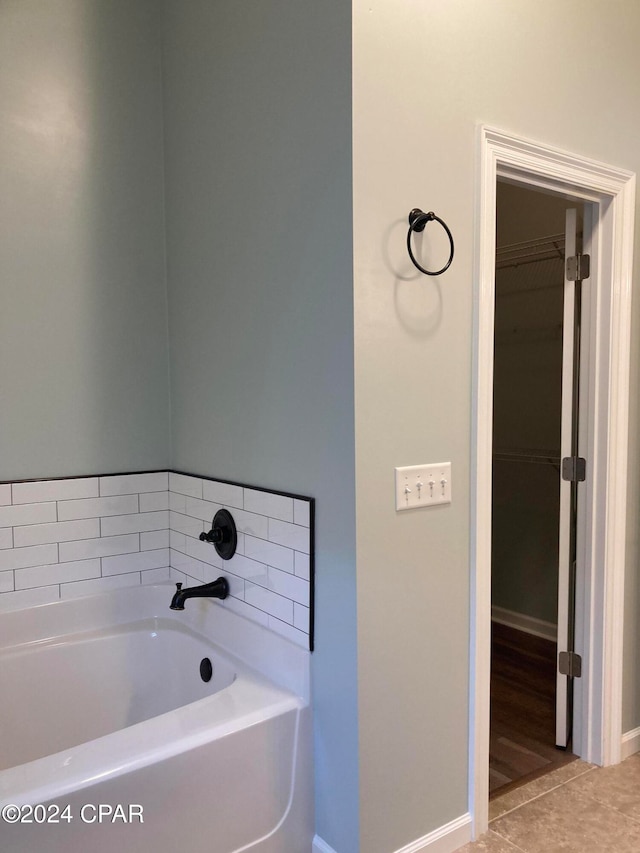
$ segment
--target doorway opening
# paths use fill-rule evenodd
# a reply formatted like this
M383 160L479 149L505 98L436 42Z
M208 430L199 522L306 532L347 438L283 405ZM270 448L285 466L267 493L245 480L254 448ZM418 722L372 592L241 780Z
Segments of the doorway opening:
M589 466L577 508L585 535L578 537L580 571L575 589L576 621L573 632L583 649L582 677L574 679L572 744L574 752L586 761L606 766L621 761L622 737L622 675L629 401L631 300L635 201L635 175L625 170L483 125L479 130L477 214L477 274L474 281L474 317L471 500L469 784L469 807L475 839L488 829L490 726L493 395L496 243L496 191L498 178L579 201L591 222L585 227L586 251L592 257L588 295L582 306L582 318L589 337L589 356L580 390L580 440Z
M576 507L561 501L562 481L563 438L571 434L579 409L579 370L563 372L563 363L572 356L567 346L586 359L586 342L580 334L579 316L565 303L579 285L565 281L567 252L580 250L584 217L582 202L499 179L496 188L496 240L493 416L491 588L491 722L489 761L489 795L500 795L577 758L572 751L572 680L557 674L559 643L567 644L575 619L573 594L564 586L567 579L575 590L574 578L563 575L573 564L567 549L575 548L578 536Z

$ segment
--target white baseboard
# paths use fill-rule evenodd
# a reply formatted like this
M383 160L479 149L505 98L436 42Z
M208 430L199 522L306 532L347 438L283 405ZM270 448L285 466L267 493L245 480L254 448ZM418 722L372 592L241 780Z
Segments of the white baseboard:
M336 851L331 847L321 838L316 834L313 840L312 853L336 853Z
M524 632L529 634L553 641L557 641L557 625L540 619L493 605L491 615L492 621Z
M467 813L396 851L396 853L421 853L421 851L428 851L428 853L453 853L466 844L471 840L472 828L471 816ZM337 853L323 839L315 834L312 847L312 853Z
M471 840L472 830L471 815L468 813L399 849L396 853L421 853L421 851L428 851L428 853L453 853Z
M622 736L621 757L622 760L640 751L640 727L624 733Z

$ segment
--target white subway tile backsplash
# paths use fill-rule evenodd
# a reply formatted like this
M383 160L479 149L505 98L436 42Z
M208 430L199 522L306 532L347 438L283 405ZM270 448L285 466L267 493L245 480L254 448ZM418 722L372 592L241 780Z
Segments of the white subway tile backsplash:
M140 513L125 515L117 515L101 519L101 528L103 536L107 536L137 532L146 532L168 528L168 510L154 512Z
M44 503L37 503L7 506L0 506L0 528L13 527L20 525L25 525L52 522L57 520L55 502L46 502Z
M252 584L248 580L245 584L245 601L253 606L258 608L266 613L292 625L293 623L293 602L283 597L276 594L261 586Z
M244 508L249 511L285 521L293 522L294 518L294 503L292 498L276 494L249 489L245 489L245 499Z
M310 527L310 502L297 499L294 502L294 523L306 527Z
M0 612L5 612L13 610L18 610L58 601L60 597L60 588L57 584L48 586L13 592L9 592L0 596Z
M221 505L200 499L192 498L187 498L185 511L186 515L200 520L207 523L210 527L214 515L221 509Z
M225 567L234 574L246 580L266 587L268 584L268 569L266 565L250 559L241 555L236 554L231 560L227 561Z
M175 492L180 494L202 499L203 493L203 480L197 477L170 472L169 475L169 488L170 492Z
M139 511L142 512L162 510L169 510L169 491L157 491L159 492L141 493L139 496Z
M310 580L310 559L309 554L304 554L300 552L296 551L294 555L294 564L296 576L300 577L308 581Z
M140 534L140 550L144 551L149 550L153 550L161 548L169 548L170 544L169 533L168 529L148 532L144 532Z
M304 648L308 648L308 634L304 633L288 623L284 622L273 616L269 616L268 627L277 633Z
M310 615L310 609L309 607L299 603L294 603L294 627L301 631L308 633L309 631Z
M265 627L269 627L269 615L258 608L250 605L244 601L233 597L229 597L221 602L221 605L231 610L239 615L243 616Z
M218 568L222 568L223 562L222 558L220 557L212 544L208 542L203 542L197 539L186 537L186 553L190 556L196 559L209 564Z
M169 549L160 549L152 551L143 551L132 554L102 558L102 575L106 577L111 575L128 573L129 572L168 567L170 560Z
M181 583L186 586L187 575L171 566L170 569L170 579L171 583Z
M58 544L48 544L28 547L0 550L0 571L36 566L44 565L58 562Z
M229 584L229 594L235 598L243 600L245 592L245 580L229 572L224 574ZM217 578L211 578L211 580L215 580ZM205 582L209 582L208 578Z
M272 591L293 601L302 604L308 604L309 600L309 582L286 572L270 567L268 570L268 586Z
M20 569L15 571L15 590L47 586L53 584L59 584L100 577L100 559L88 560Z
M99 493L98 478L84 478L51 480L17 483L13 484L12 491L12 504L19 504L49 501L67 500L98 497Z
M172 492L170 479L169 506L174 511L170 512L172 581L181 574L188 584L207 582L222 574L229 579L232 594L223 604L255 621L268 625L302 646L308 647L309 637L310 565L310 502L245 487L241 497L240 488L206 480L202 481L202 500L194 488L195 496ZM208 530L213 517L222 504L229 507L237 526L240 546L230 561L220 561L210 543L199 542L198 537L202 530ZM189 490L183 480L179 485L184 492Z
M95 558L135 552L139 551L139 543L140 539L138 534L104 537L98 539L77 541L59 544L59 558L60 562Z
M64 501L58 502L58 521L109 516L118 516L124 514L138 514L138 499L137 495L127 495L78 500Z
M170 529L196 538L204 531L205 525L202 520L185 515L170 510L169 521L169 525Z
M139 474L106 476L100 477L100 495L105 496L134 494L138 493L167 491L169 479L167 472L153 472Z
M95 518L73 521L55 522L43 524L29 525L18 527L14 530L14 548L32 545L54 543L75 540L96 538L100 536L100 520Z
M237 531L237 540L236 553L243 555L245 554L245 546L246 534Z
M141 571L141 580L142 584L148 584L163 583L169 581L170 577L170 568L167 566L161 568Z
M269 519L265 516L241 510L234 510L232 514L234 518L238 531L262 539L268 539L268 527Z
M310 546L309 537L309 529L300 526L269 518L268 540L305 553L309 553Z
M171 530L169 532L169 544L170 548L186 553L186 534L177 531Z
M140 585L141 581L140 573L137 572L129 574L121 574L108 577L103 577L95 579L63 584L60 587L60 598L67 599L91 595L123 587Z
M246 535L245 538L244 553L247 557L264 563L290 573L294 573L294 551L288 548L260 539Z
M205 564L182 552L171 549L170 554L170 564L171 568L188 575L196 579L200 582L204 582L205 572Z
M208 583L212 582L223 576L228 578L230 583L232 578L232 573L230 573L226 566L222 569L216 567L202 562L203 572L203 582ZM237 580L241 580L239 577Z
M204 480L203 483L203 500L234 508L242 509L244 505L243 488L239 486L221 482Z
M187 495L181 494L175 492L169 491L169 509L182 514L186 514L186 507Z
M160 472L0 484L0 611L31 606L42 602L93 594L119 586L182 581L188 586L206 583L224 574L230 583L230 596L220 604L307 647L309 641L310 563L310 505L308 501L241 486L170 472ZM200 541L199 534L210 529L214 515L224 504L235 518L239 544L232 560L224 562L211 543Z

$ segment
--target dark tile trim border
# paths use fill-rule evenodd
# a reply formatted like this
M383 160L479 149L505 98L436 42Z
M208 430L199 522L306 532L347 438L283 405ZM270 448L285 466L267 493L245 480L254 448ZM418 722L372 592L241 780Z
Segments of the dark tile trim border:
M174 473L182 473L166 468L156 469L132 471L121 471L113 472L93 473L81 475L66 475L45 477L27 478L19 478L7 480L0 480L0 485L8 485L21 483L44 482L63 480L89 479L112 476L129 476L145 474L152 474L169 472ZM201 479L209 479L204 477Z
M232 485L253 490L287 497L308 502L310 511L310 525L309 529L310 543L310 567L309 626L309 650L313 653L315 642L315 498L284 491L252 485L236 481L217 478L170 468L119 472L96 473L80 475L45 477L5 480L0 480L0 485L10 485L14 483L44 482L60 480L86 479L113 476L132 476L144 474L165 473L172 473L195 478Z

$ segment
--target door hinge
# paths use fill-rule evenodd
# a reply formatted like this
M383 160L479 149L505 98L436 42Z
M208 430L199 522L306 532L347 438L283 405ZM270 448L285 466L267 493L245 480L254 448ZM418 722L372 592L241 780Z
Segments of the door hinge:
M558 658L558 669L560 674L575 678L581 677L582 661L581 656L574 652L560 652Z
M589 278L590 274L590 256L587 254L578 254L566 258L566 276L568 281L582 281Z
M566 457L562 459L562 479L566 481L575 482L581 482L586 480L586 462L585 458L579 457Z

